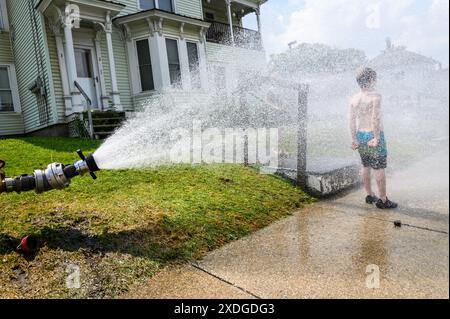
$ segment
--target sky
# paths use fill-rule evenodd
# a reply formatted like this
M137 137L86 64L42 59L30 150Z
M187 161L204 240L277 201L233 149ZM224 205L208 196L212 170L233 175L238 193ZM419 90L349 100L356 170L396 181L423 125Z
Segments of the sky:
M265 48L268 54L279 53L288 49L288 43L293 41L311 43L322 43L341 48L354 48L364 50L369 58L376 56L386 47L386 38L389 37L394 45L404 45L410 50L433 58L441 62L447 68L449 64L449 0L269 0L262 7L261 13L263 38ZM256 28L256 17L247 15L243 25L252 28Z

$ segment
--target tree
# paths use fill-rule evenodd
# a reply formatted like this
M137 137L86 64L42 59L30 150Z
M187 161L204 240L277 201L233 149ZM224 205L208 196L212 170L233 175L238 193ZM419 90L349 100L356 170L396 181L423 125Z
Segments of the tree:
M337 73L356 69L365 64L367 60L364 52L356 49L340 49L321 44L311 44L303 43L285 52L271 56L270 67L273 72L289 75L331 73Z

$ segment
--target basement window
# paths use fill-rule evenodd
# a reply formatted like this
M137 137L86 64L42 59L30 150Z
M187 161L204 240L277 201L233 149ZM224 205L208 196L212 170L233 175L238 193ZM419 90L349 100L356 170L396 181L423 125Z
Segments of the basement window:
M9 72L8 68L0 66L0 112L13 112L14 110L14 105L10 79Z

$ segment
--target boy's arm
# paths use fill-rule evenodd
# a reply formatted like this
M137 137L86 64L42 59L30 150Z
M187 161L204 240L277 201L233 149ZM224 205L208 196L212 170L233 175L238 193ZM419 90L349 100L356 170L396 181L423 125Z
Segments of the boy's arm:
M377 96L376 98L375 96L373 103L372 124L372 129L374 136L374 138L377 142L375 146L377 146L380 139L381 129L381 96Z
M356 148L358 143L357 141L357 137L356 132L357 132L356 119L356 114L354 110L354 100L353 98L350 102L349 113L349 123L352 141L352 146L354 149Z

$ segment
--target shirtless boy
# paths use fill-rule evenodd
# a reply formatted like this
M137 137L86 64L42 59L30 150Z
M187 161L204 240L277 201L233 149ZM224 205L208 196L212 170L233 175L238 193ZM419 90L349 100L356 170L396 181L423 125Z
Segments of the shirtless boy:
M350 127L352 139L352 150L358 150L363 164L362 175L365 190L367 194L366 201L367 204L374 204L381 209L395 209L398 205L387 198L386 189L386 177L385 170L387 166L387 148L383 128L381 116L381 95L375 91L377 79L377 73L373 70L369 68L364 68L357 73L357 82L362 90L351 99L350 108ZM379 197L375 196L371 186L371 170L374 170L379 193Z

